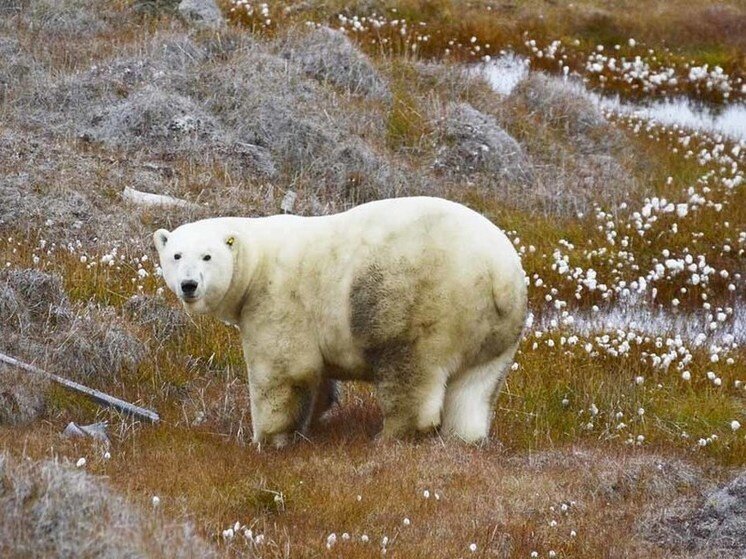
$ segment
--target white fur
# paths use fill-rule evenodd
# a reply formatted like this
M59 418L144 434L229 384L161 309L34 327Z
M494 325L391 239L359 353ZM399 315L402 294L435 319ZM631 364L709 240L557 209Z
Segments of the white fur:
M493 397L505 378L508 368L512 364L517 345L505 352L494 360L464 371L450 382L445 397L443 426L445 432L455 435L467 442L475 442L487 438L494 413L493 404Z

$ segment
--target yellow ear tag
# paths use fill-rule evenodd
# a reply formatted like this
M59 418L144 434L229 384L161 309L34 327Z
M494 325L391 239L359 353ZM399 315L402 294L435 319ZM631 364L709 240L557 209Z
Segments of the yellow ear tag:
M235 240L235 238L233 237L229 237L226 241L226 242L228 246L232 246L234 244Z

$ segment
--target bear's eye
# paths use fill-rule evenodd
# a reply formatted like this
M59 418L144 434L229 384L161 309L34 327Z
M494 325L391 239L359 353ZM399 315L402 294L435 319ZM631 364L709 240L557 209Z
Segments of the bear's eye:
M181 258L181 254L179 253L178 253L174 255L174 259L177 260L179 260Z
M203 258L204 261L208 261L211 260L211 255L205 255Z

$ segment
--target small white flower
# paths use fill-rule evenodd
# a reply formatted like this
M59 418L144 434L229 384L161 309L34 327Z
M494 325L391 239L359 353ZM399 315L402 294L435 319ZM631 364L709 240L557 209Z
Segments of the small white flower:
M410 526L411 524L411 522L409 518L404 518L403 521L402 520L404 526Z
M330 533L332 534L329 534L326 540L326 545L327 549L331 549L337 542L337 537L335 533Z
M424 490L423 492L423 496L425 499L429 499L430 498L430 494L429 490Z
M733 420L732 422L731 420L730 426L733 431L737 431L741 426L740 422L737 420Z
M86 462L86 458L82 457L76 462L76 467L80 468L85 466Z
M469 550L473 553L477 551L477 547L476 543L471 543L469 546Z
M154 507L158 507L159 506L161 501L159 497L157 496L153 496L152 499L152 504Z
M361 536L361 540L363 543L367 543L369 542L369 538L366 533Z
M111 457L111 456L110 452L106 451L103 456L103 457L105 460L109 460Z

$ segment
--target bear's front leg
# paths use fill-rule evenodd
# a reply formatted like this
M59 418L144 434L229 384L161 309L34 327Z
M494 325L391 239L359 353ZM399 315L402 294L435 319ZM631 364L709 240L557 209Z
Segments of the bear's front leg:
M285 359L269 359L250 354L247 359L253 433L253 442L257 444L269 444L277 448L285 446L292 441L296 434L304 434L311 421L321 380L320 370L298 360L292 362Z

